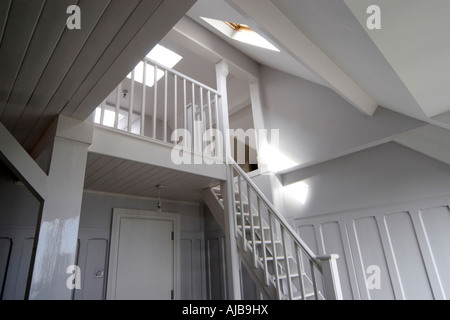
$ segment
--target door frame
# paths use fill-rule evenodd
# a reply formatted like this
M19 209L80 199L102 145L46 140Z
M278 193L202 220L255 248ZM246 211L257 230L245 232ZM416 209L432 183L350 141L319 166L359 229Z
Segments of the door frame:
M160 213L153 211L138 210L119 208L113 208L112 222L108 268L107 294L106 297L107 300L114 300L115 295L117 270L118 249L120 237L120 224L122 218L128 218L164 221L173 221L174 238L173 242L174 248L174 255L173 259L174 265L173 275L174 287L174 300L180 300L181 285L180 276L180 218L179 214L166 212Z

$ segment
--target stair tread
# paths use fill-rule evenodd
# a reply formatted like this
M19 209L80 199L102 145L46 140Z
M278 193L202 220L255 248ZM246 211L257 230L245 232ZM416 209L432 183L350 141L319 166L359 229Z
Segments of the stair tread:
M301 300L302 298L302 296L300 292L298 292L293 294L293 300ZM310 293L305 293L305 298L315 297L315 293L313 292L308 292Z
M280 260L285 260L285 257L283 256L277 256L277 261ZM268 261L272 261L274 260L273 258L275 257L266 257L266 260ZM294 257L292 256L288 256L288 259L294 259ZM259 261L263 261L263 257L258 258L261 260Z
M245 225L245 229L251 229L251 225ZM257 229L259 229L257 230L261 229L261 226L255 226L252 228ZM263 229L267 230L271 229L267 226L263 226ZM242 228L242 225L238 225L238 228Z
M245 192L241 193L237 190L235 185L233 191L234 208L231 208L235 213L236 230L239 240L246 241L239 246L241 255L245 253L244 257L256 259L262 269L266 268L260 264L264 262L264 258L259 256L263 247L267 250L264 254L270 255L265 258L266 262L271 261L270 265L266 264L267 268L272 267L278 271L278 275L266 270L265 274L276 283L277 277L280 281L279 286L280 284L285 292L287 281L293 284L292 291L292 300L303 300L316 297L315 293L309 288L303 296L296 286L296 282L301 280L306 274L302 269L300 274L297 266L291 262L297 263L296 257L284 248L287 256L276 254L276 260L273 254L280 248L276 245L283 245L283 243L277 236L275 230L267 240L266 229L270 232L271 228L266 221L267 215L255 208L253 202L248 199ZM215 186L210 189L214 194L216 199L223 205L225 193L223 195L220 186ZM290 299L290 295L282 294L281 299ZM253 229L256 230L251 236L253 237L248 236L248 231ZM293 270L288 277L287 270ZM318 297L321 297L320 292L318 292ZM280 267L275 268L275 264ZM257 249L254 245L258 245ZM256 223L253 222L256 218Z
M255 213L252 212L252 216L257 217L259 217L259 214ZM244 216L249 216L251 215L247 212L244 212ZM241 215L241 212L236 212L236 215Z
M285 279L287 278L287 274L281 274L277 277L280 279ZM298 273L291 273L290 276L291 278L296 277L300 276L299 275ZM272 277L275 279L275 276Z
M273 242L270 240L265 240L264 243L272 244L271 243ZM255 240L255 243L261 244L262 242L262 240ZM281 244L281 242L282 241L278 240L273 241L278 244ZM253 241L251 240L247 240L247 242L251 243Z

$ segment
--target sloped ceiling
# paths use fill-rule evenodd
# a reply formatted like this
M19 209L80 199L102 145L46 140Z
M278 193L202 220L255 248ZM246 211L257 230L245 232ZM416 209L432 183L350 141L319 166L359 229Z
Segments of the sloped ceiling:
M450 42L448 41L450 2L446 0L423 1L417 0L275 0L199 0L188 13L188 16L260 63L329 87L333 89L360 110L370 115L374 110L369 99L373 99L375 106L381 106L414 118L449 128L448 115L450 111L450 92L447 88L450 83ZM231 40L203 21L200 16L246 23L281 49L281 53L270 52ZM365 24L369 16L366 9L371 5L378 5L381 9L381 30L369 30ZM321 69L320 59L315 60L308 56L312 51L330 59L328 68ZM352 96L355 91L359 91L358 97ZM285 35L289 30L293 31L289 35Z
M229 3L223 0L200 0L188 11L187 16L210 31L253 59L260 63L308 80L323 85L327 84L305 66L296 60L284 50L280 52L276 52L244 44L233 40L224 35L200 18L203 17L250 25L255 30L259 33L264 34L264 31L247 16L239 12Z
M428 118L450 111L450 92L448 88L450 84L450 43L449 39L450 23L450 2L445 0L422 1L418 0L402 0L398 1L380 0L375 1L367 0L344 0L348 7L360 23L362 27L407 88ZM366 24L367 18L366 9L373 4L379 5L381 14L381 30L369 30Z
M21 144L30 151L56 115L61 114L84 120L127 74L136 64L175 24L193 4L195 0L178 1L174 0L46 0L5 0L0 2L0 120ZM81 8L81 29L70 30L66 27L67 7L75 3Z

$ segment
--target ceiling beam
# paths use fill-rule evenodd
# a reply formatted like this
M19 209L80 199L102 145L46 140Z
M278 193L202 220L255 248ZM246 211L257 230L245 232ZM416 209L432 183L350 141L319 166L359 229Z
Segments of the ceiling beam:
M226 42L187 17L182 17L169 33L169 35L174 40L185 45L191 50L215 64L223 60L227 61L230 69L230 73L234 75L240 79L244 79L250 82L255 80L259 74L258 64L253 60L235 48L231 46Z
M450 131L433 125L428 125L417 129L406 132L403 134L396 137L394 141L404 146L428 156L434 159L442 162L450 166Z
M265 31L270 38L313 72L329 85L334 90L350 103L362 112L370 116L374 113L378 106L377 102L374 100L352 79L322 51L284 14L269 0L227 0L231 5L254 21L260 28Z
M24 183L37 199L41 200L46 198L47 193L47 175L29 155L16 140L6 128L3 124L0 123L0 161L3 161L16 176Z

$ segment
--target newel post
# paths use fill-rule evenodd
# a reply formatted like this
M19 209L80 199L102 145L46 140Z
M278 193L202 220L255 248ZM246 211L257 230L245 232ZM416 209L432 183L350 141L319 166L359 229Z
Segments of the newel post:
M343 298L339 275L337 264L337 260L340 256L336 254L330 254L332 255L317 257L317 258L321 263L322 270L323 276L323 282L326 300L343 300Z
M236 232L234 222L235 209L234 202L233 177L232 168L230 164L226 164L226 173L227 179L221 182L221 191L224 198L225 229L227 273L227 285L228 299L233 300L241 300L240 263L239 254L237 250L236 239ZM223 140L222 149L218 151L223 157L225 161L231 156L230 152L229 121L227 91L227 77L229 73L228 63L223 60L216 64L216 69L217 89L221 96L218 108L219 112L219 127L222 132Z

